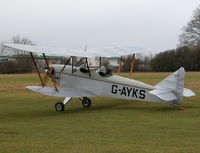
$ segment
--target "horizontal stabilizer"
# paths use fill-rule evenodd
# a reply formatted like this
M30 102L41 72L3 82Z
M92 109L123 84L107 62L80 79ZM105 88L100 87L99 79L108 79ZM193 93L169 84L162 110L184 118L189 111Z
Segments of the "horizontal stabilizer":
M44 86L46 87L40 86L27 86L26 89L32 90L32 91L46 95L56 97L96 97L96 95L87 91L83 89L73 88L59 88L57 92L55 89L55 88Z
M189 97L197 95L191 90L186 88L184 88L183 92L183 96L188 97Z
M177 100L177 97L174 92L166 90L159 89L155 89L149 92L149 93L155 96L156 96L161 99L165 101L170 101Z

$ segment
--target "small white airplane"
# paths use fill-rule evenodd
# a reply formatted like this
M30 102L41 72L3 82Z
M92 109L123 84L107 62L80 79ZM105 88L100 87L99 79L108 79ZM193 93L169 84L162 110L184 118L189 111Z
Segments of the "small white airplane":
M176 105L181 104L183 97L188 97L196 95L189 89L184 88L184 81L185 71L182 67L178 70L154 86L146 84L142 82L112 74L111 70L105 67L100 65L98 69L91 69L88 64L88 60L87 57L104 57L123 56L133 54L133 52L138 52L138 50L134 48L121 48L107 49L97 50L99 49L83 51L85 50L69 50L57 49L42 47L26 45L14 44L5 44L2 46L12 49L20 51L29 51L39 76L42 86L27 86L26 88L35 92L50 96L59 97L65 97L64 101L56 103L55 106L56 111L64 111L66 104L74 97L78 98L82 100L83 107L91 107L91 100L87 97L94 97L101 96L118 98L123 99L136 100L154 102L159 102ZM46 86L44 80L41 76L36 63L34 57L32 53L42 53L44 57L48 69L46 73L51 79L55 87ZM65 65L49 65L47 60L45 54L54 55L70 56L68 62L67 60ZM73 62L73 57L77 56L82 57L79 63L84 60L85 60L84 64L78 67ZM73 64L67 65L71 59Z

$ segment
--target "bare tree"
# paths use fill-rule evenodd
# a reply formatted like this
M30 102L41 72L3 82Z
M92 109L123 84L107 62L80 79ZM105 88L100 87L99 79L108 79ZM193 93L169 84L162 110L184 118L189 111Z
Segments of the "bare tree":
M25 37L21 37L20 35L15 35L17 36L13 36L10 40L11 41L7 41L7 43L10 42L8 43L23 44L30 45L34 45L36 44L32 42L29 38ZM0 45L0 56L7 55L8 53L7 49L4 47L3 46L4 43L6 43L6 41L2 41ZM27 54L27 52L20 51L16 51L12 50L13 54Z
M0 49L0 56L4 56L6 53L5 52L5 48L3 46L4 42L1 42Z
M21 37L20 35L15 35L17 36L12 37L10 41L12 43L21 44L34 45L35 45L31 40L25 37Z
M31 45L35 45L29 38L25 37L21 37L20 35L15 35L17 36L12 37L10 40L11 43L20 44ZM24 55L25 54L26 56L27 52L21 51L15 51L15 54L23 54Z
M200 47L200 4L194 12L192 18L187 24L187 25L183 27L183 31L181 35L180 34L179 38L180 43L179 44L178 43L179 47L184 46L196 47Z
M0 52L0 56L10 55L14 54L15 56L14 55L15 60L9 61L9 63L1 64L2 69L1 67L0 73L21 73L32 72L33 68L32 70L33 65L29 55L27 52L22 51L18 51L12 50L12 53L10 49L9 51L1 45ZM12 37L10 40L11 43L19 44L34 45L35 45L31 40L25 37L20 37L22 36L19 35ZM0 43L3 44L3 43L4 42Z

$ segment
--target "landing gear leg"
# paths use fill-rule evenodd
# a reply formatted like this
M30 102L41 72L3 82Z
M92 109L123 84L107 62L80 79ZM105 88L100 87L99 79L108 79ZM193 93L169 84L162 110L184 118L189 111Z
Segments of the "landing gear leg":
M83 107L88 108L91 106L91 100L89 98L85 97L83 97L82 103Z
M70 101L72 97L66 97L63 102L58 102L55 104L55 108L57 112L61 112L64 111L65 107L65 103L66 104Z

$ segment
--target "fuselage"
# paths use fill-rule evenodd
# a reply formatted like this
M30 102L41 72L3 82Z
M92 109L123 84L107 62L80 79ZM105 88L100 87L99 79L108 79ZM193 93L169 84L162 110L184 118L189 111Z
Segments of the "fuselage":
M61 74L60 73L64 65L51 65L54 69L54 77L57 83L58 84L59 84L61 88L76 88L84 90L91 93L96 96L102 96L119 98L124 99L136 100L149 101L160 102L161 100L156 97L149 94L149 90L150 91L155 89L155 87L139 81L127 78L116 75L107 76L103 77L104 76L99 75L98 70L92 70L89 76L89 73L85 73L81 72L79 67L73 67L73 73L72 71L72 67L67 65Z

